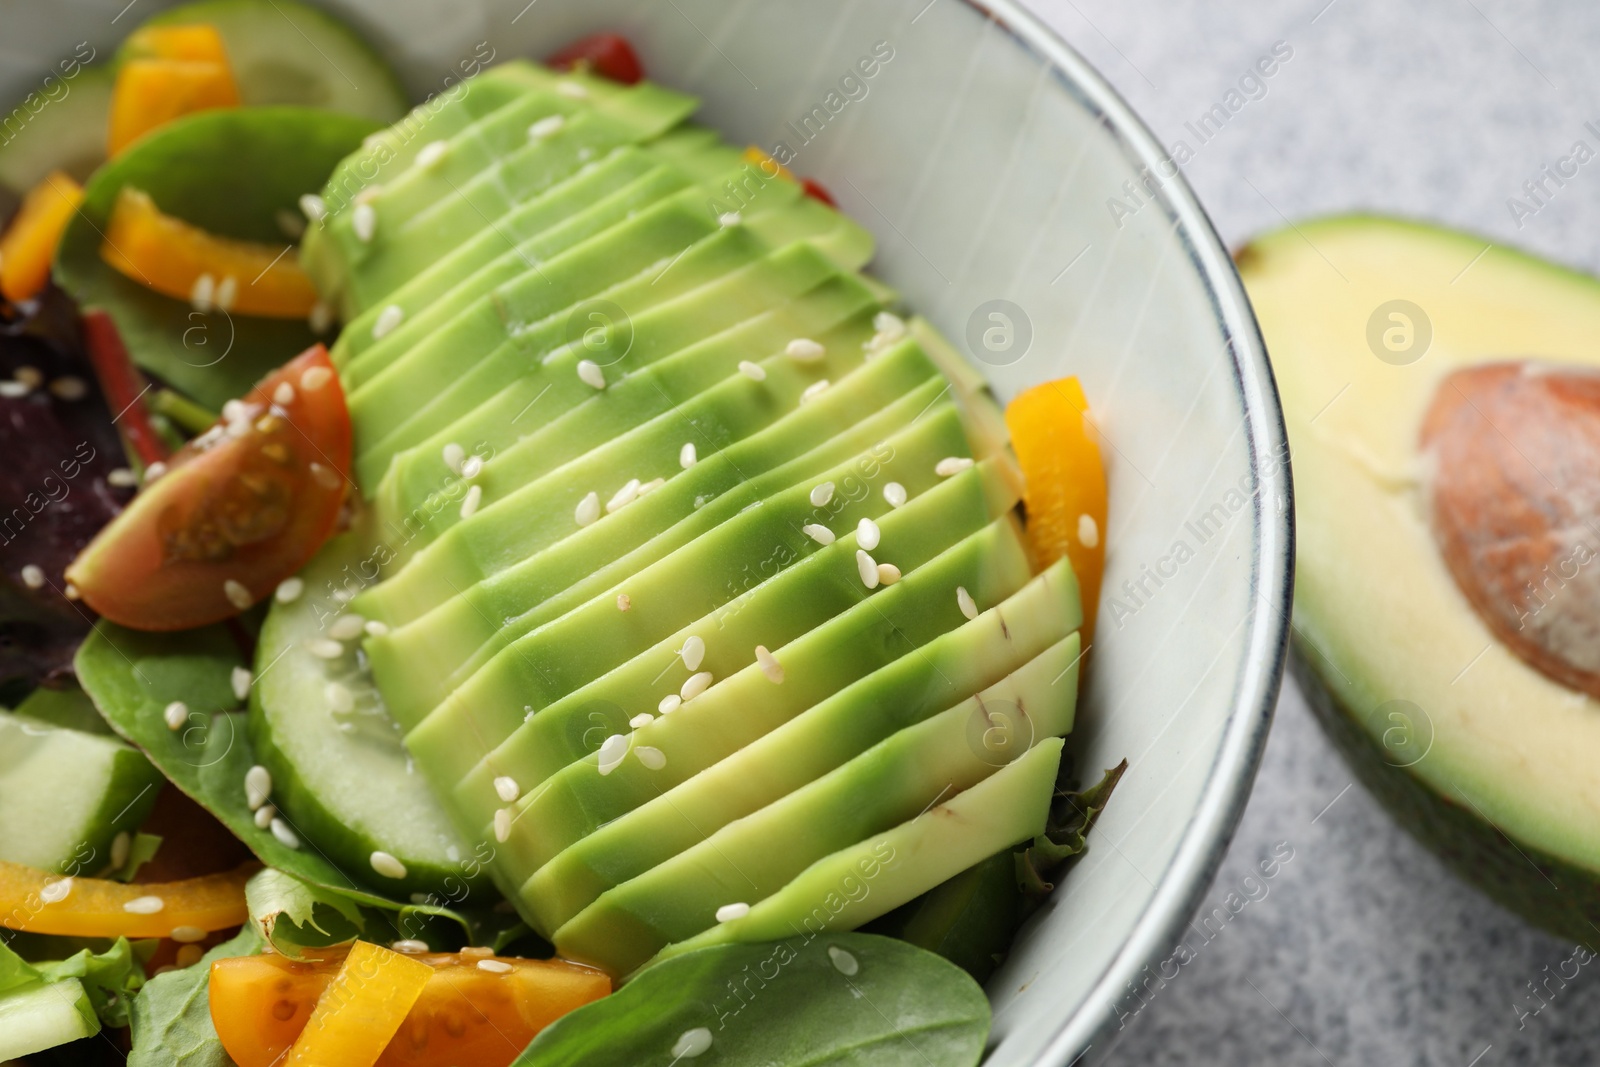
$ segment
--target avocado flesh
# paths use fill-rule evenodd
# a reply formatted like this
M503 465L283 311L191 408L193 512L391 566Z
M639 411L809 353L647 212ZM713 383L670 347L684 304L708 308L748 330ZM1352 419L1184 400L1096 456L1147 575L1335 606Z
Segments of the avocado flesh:
M1240 267L1272 354L1293 451L1298 535L1294 662L1311 704L1366 781L1406 825L1507 906L1571 937L1588 937L1600 915L1584 888L1600 882L1600 778L1590 754L1600 750L1600 705L1535 670L1497 641L1468 603L1441 559L1421 498L1420 424L1440 379L1464 366L1519 357L1589 369L1598 362L1594 342L1600 327L1600 281L1475 237L1398 219L1352 217L1322 220L1259 239L1240 252ZM1401 367L1378 360L1365 339L1375 310L1400 296L1423 308L1432 328L1425 356ZM1424 713L1398 750L1386 702L1406 700ZM1343 281L1304 241L1337 265ZM1537 867L1553 872L1558 891Z
M718 829L686 850L651 866L629 881L607 891L556 931L551 939L563 957L602 961L616 972L629 973L667 945L693 937L716 924L716 909L730 902L761 900L781 890L813 862L917 817L944 798L969 789L1026 752L1033 739L1018 730L1006 741L984 749L979 741L988 727L986 705L1036 706L1041 714L1034 726L1041 740L1062 736L1071 726L1071 702L1050 701L1050 681L1070 669L1079 652L1075 638L1020 672L1011 685L1003 683L902 728L834 768Z
M629 719L642 710L654 712L663 696L679 687L689 672L677 661L678 651L691 636L701 637L707 650L700 668L718 677L727 677L752 664L756 644L779 648L872 595L846 564L853 562L856 543L854 530L798 565L781 570L637 656L540 710L468 770L449 769L456 804L474 826L487 825L500 803L492 779L509 775L525 794L569 764L595 752L606 735L627 732ZM991 460L944 482L877 519L883 541L909 571L1011 509L1018 499L1015 478L999 461ZM417 739L420 748L430 724L425 724Z
M941 788L954 792L969 786L1040 738L1068 733L1075 705L1079 648L1075 588L1070 569L1057 566L987 613L863 678L685 782L592 833L545 864L524 884L521 894L542 931L553 931L602 898L611 907L654 907L669 900L656 877L699 867L702 875L717 868L705 858L735 842L757 841L753 850L740 846L727 852L770 893L797 872L770 855L772 846L782 849L788 862L804 863L878 830L886 829L926 808ZM827 779L855 796L847 812L801 815L784 804ZM987 707L996 710L992 750L982 746L990 725L981 719ZM668 942L697 932L697 928L670 934ZM634 743L650 744L646 726ZM592 938L594 914L582 920Z
M797 929L811 935L829 929L854 929L924 893L985 858L985 848L994 843L1019 844L1043 833L1061 759L1063 739L1049 737L988 778L895 828L819 859L782 889L753 905L745 917L711 926L699 934L661 950L652 960L659 960L713 944L767 941L793 935Z
M1013 520L1008 516L969 536L890 586L774 651L786 670L785 683L775 687L755 664L744 668L646 728L652 746L668 755L663 767L653 770L636 758L627 758L602 777L596 755L568 765L515 804L509 839L498 847L496 877L519 884L558 854L607 822L619 818L747 745L849 684L920 648L965 620L957 605L956 588L966 587L981 612L1016 592L1030 577L1025 551Z

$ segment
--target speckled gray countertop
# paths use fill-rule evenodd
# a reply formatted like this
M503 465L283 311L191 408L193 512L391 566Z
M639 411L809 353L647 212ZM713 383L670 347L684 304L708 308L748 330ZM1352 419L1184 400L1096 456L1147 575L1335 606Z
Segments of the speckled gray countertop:
M1364 208L1434 218L1591 270L1600 269L1600 160L1592 161L1520 226L1507 201L1581 139L1600 149L1585 123L1600 120L1600 6L1574 0L1025 0L1114 83L1169 147L1181 139L1193 153L1185 172L1228 245L1301 217ZM1222 906L1232 892L1249 903L1120 1031L1111 1063L1166 1065L1471 1065L1600 1063L1600 976L1586 969L1543 1007L1529 988L1571 955L1574 947L1533 929L1463 884L1392 822L1351 776L1311 718L1293 684L1287 682L1260 776L1236 839L1203 907ZM1261 87L1246 83L1246 103L1204 144L1189 127L1276 45L1293 53ZM1275 850L1291 857L1273 879L1246 881Z

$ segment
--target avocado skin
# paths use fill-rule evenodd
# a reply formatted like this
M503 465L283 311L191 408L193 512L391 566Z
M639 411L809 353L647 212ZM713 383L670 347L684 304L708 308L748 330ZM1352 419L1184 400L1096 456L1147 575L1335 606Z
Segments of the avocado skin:
M1514 840L1475 813L1443 797L1409 769L1393 766L1384 759L1384 750L1339 697L1335 686L1315 664L1318 654L1296 637L1291 645L1288 666L1317 721L1359 779L1401 825L1439 857L1464 881L1475 885L1496 902L1535 925L1570 941L1589 943L1600 924L1600 876L1527 843Z

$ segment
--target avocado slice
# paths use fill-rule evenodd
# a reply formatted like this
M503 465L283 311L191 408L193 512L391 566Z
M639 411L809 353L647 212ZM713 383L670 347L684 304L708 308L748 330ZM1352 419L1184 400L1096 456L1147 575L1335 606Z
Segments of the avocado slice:
M716 911L728 902L761 900L783 889L814 861L915 818L946 797L969 789L1025 753L1034 741L1062 736L1070 728L1073 700L1051 699L1051 681L1072 670L1080 651L1075 634L1008 680L921 720L902 725L868 749L738 819L723 824L684 851L649 866L632 879L606 891L557 930L551 940L565 957L601 961L614 972L629 973L670 943L688 939L716 924ZM1025 727L1007 718L998 730L1005 738L987 746L980 741L992 728L991 709L1006 705L1034 710ZM760 773L787 767L784 756L748 767ZM525 890L524 900L545 899ZM857 704L858 714L872 705Z
M850 813L790 821L808 828L799 835L775 832L766 839L787 849L808 849L807 834L830 842L817 856L858 838L840 836L841 827L858 837L873 831L855 820L875 820L883 830L927 807L938 788L964 789L1039 738L1067 733L1075 705L1079 649L1075 583L1069 568L1056 565L999 606L845 688L718 763L582 839L537 870L520 893L543 931L559 927L614 887L657 874L670 859L683 868L715 832L717 850L763 826L780 802L866 758L860 755L874 745L883 750L869 760L875 780L848 779L857 799ZM730 851L753 879L756 869L785 883L796 871L779 875L760 849ZM897 796L914 807L904 815L884 815L880 806ZM915 782L934 785L926 797L904 793ZM636 884L607 905L633 898L642 887ZM647 726L634 743L650 744ZM717 832L738 825L728 838ZM646 898L665 899L651 888ZM717 869L714 860L699 873Z
M1594 698L1558 681L1512 650L1475 609L1444 559L1429 514L1447 477L1507 478L1524 470L1518 456L1501 468L1445 473L1418 448L1425 422L1446 378L1507 359L1531 358L1524 374L1593 376L1600 325L1600 281L1477 237L1419 223L1359 215L1321 220L1255 240L1239 252L1239 265L1271 351L1293 452L1298 549L1291 665L1319 719L1367 786L1415 833L1459 873L1508 907L1568 938L1587 939L1600 919L1600 786L1592 754L1600 749L1600 716ZM1592 531L1551 533L1560 556L1519 603L1530 634L1545 620L1590 603L1576 542L1593 546ZM1532 456L1527 428L1507 422L1482 434L1487 444L1509 441ZM1508 523L1534 504L1509 500L1493 516ZM1507 535L1503 560L1510 566L1527 545ZM1541 422L1538 439L1560 440L1552 417ZM1536 457L1532 465L1561 479L1558 470Z

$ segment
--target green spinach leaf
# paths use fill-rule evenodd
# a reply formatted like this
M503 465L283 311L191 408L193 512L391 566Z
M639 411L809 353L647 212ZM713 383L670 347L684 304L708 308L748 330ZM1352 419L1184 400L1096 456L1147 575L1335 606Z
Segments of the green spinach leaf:
M255 926L246 924L235 937L209 950L196 965L162 974L150 979L133 1003L130 1018L132 1044L126 1067L233 1067L212 1025L208 1000L209 964L218 959L252 955L260 952L264 944Z

